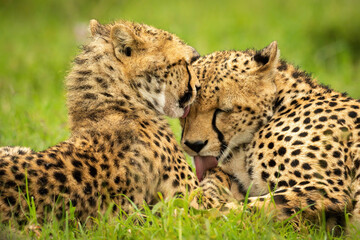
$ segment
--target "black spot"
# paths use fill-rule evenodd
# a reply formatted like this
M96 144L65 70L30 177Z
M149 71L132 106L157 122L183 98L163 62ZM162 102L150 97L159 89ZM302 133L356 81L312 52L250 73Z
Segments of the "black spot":
M319 147L312 145L308 146L309 149L317 151L318 149L319 151Z
M107 164L100 164L101 169L104 170L109 169L109 165Z
M305 155L310 158L315 158L316 157L315 154L314 154L310 152L309 152Z
M335 175L340 176L341 176L342 172L341 170L337 168L338 169L334 169L333 172Z
M299 161L296 159L292 161L291 164L292 167L295 167L299 165Z
M4 203L9 206L15 205L16 203L16 199L14 197L10 196L9 197L5 197L4 199Z
M314 142L321 140L320 139L320 137L318 136L316 136L312 138L311 141Z
M91 197L87 200L88 202L91 207L95 207L96 205L96 201L94 197Z
M82 173L78 170L74 170L72 173L73 178L79 183L83 182L82 181Z
M287 131L291 128L289 126L287 126L285 127L280 131Z
M288 142L292 139L292 136L287 136L283 139Z
M89 75L93 72L90 70L81 70L83 71L78 71L78 74L82 75L86 76L84 75Z
M82 167L82 163L80 161L76 160L72 160L72 162L71 162L74 167L79 168L77 167Z
M283 195L277 195L277 194L273 197L276 204L286 204L290 201Z
M311 167L308 163L304 163L303 165L302 163L302 167L304 170L308 170L313 169Z
M97 175L97 169L92 166L89 166L89 173L92 177L96 177Z
M37 159L36 162L37 165L40 166L44 164L46 162L42 159Z
M295 146L297 145L301 145L305 144L301 141L297 141L299 140L295 141L291 144Z
M331 150L332 149L332 145L329 144L325 146L326 151L327 150Z
M308 199L306 200L307 204L311 206L310 208L313 210L316 210L315 204L316 202L315 201L311 199Z
M303 132L298 135L301 137L305 137L309 134L307 132Z
M302 152L300 151L302 150L298 149L291 152L292 157L293 156L296 156L300 154Z
M288 183L285 181L283 180L278 182L278 187L282 187L283 186L288 187Z
M348 113L348 116L352 118L356 118L357 117L357 113L353 111L352 111Z
M264 171L262 171L262 175L261 173L262 177L262 179L265 181L267 181L267 177L268 179L270 175L266 172Z
M312 186L309 186L304 188L306 189L304 190L309 191L316 190L316 187Z
M294 209L290 208L282 208L282 210L284 213L285 214L288 216L290 216L296 213Z
M268 165L271 167L273 167L277 164L276 163L273 159L271 160L270 160Z
M89 195L92 193L92 188L90 184L88 183L86 183L84 189L83 190L84 194Z
M38 191L39 194L42 195L47 195L48 193L48 189L46 188L40 188Z
M15 175L15 179L20 181L24 179L25 177L26 176L22 173L17 174Z
M285 165L282 163L281 163L278 168L280 171L284 171L285 169Z
M305 124L311 123L310 122L310 118L308 117L302 122Z
M289 181L289 186L291 187L297 184L297 182L295 180L291 179Z
M319 113L323 112L323 109L319 108L314 111L315 114L319 114Z
M334 151L333 153L333 157L338 158L342 155L341 154L339 151Z
M62 183L65 183L67 179L65 175L63 173L59 172L54 172L54 173L53 175L56 180Z
M323 122L327 121L327 117L323 116L324 117L320 117L319 120L319 121Z
M287 70L287 63L285 61L281 60L280 59L280 63L281 65L276 68L280 71L284 71Z
M93 100L97 99L97 96L95 94L91 93L86 93L85 95L84 93L84 97L83 95L84 99L93 99Z
M319 164L322 168L326 169L324 168L327 168L328 164L325 160L319 160Z
M174 181L173 179L172 186L174 187L178 187L179 186L179 182L176 178Z

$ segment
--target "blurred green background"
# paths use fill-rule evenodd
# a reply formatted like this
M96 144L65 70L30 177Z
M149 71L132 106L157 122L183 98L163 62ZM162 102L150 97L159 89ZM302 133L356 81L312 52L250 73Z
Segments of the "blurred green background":
M308 71L321 82L330 85L336 90L348 92L352 97L360 98L360 0L313 0L291 1L270 0L262 1L253 0L249 1L233 0L229 1L211 0L154 1L116 0L103 1L85 0L62 1L42 0L23 1L19 0L0 0L0 145L22 145L31 147L37 151L66 139L69 135L67 124L67 112L65 102L64 77L69 69L73 58L79 52L78 46L87 40L87 23L93 18L105 23L121 18L141 22L167 30L176 34L198 50L202 55L216 50L256 48L262 48L274 40L278 41L282 57ZM180 131L176 120L171 120L175 132L178 138Z

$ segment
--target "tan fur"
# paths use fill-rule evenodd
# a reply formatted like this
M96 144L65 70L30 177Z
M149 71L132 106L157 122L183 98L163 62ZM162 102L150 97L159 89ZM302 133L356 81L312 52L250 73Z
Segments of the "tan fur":
M301 210L304 218L315 222L320 219L324 211L330 227L344 224L345 210L352 212L353 207L352 200L360 200L360 190L358 180L360 176L360 111L360 101L351 98L320 85L308 75L283 61L279 61L279 53L276 42L261 51L252 50L216 52L201 58L193 64L201 83L201 89L195 102L191 107L188 117L182 121L183 131L182 143L185 150L192 156L214 156L218 158L220 168L232 176L237 184L231 185L232 189L243 191L243 195L237 195L240 200L251 185L249 207L261 209L264 205L268 211L275 211L277 219L285 219ZM200 150L194 151L192 143L205 143ZM359 203L353 211L353 216L360 216Z
M102 213L114 202L113 213L119 212L118 207L127 212L131 209L131 201L140 207L144 202L151 205L157 201L159 191L165 199L194 190L198 184L197 180L179 147L163 114L180 118L184 113L184 108L193 102L195 98L198 81L190 65L199 55L193 48L185 44L174 35L147 25L124 21L103 25L92 19L90 23L91 41L74 60L74 64L67 77L66 86L71 137L66 141L37 153L27 150L12 148L0 149L0 205L1 221L8 221L12 215L18 220L25 220L28 209L24 194L26 194L25 177L27 177L29 194L34 200L38 217L41 221L53 208L57 217L61 218L70 205L77 207L75 213L79 220L83 221L92 216L96 216L99 207ZM205 196L204 203L207 207L212 205ZM195 200L193 205L198 206Z

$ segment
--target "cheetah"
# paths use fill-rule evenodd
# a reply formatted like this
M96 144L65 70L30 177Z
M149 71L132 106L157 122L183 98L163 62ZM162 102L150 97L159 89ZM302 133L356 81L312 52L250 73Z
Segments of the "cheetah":
M23 222L29 209L24 194L28 193L34 201L39 222L46 218L49 211L54 211L57 218L61 219L65 211L71 206L75 207L75 214L79 221L85 221L89 217L97 215L99 208L102 212L112 206L114 214L120 210L129 212L133 203L140 207L144 202L150 205L158 201L160 192L164 199L185 194L198 186L198 180L186 160L164 116L183 117L188 113L190 104L194 101L199 83L191 65L199 56L195 49L187 45L176 36L165 31L143 24L126 21L120 21L104 25L95 20L90 20L91 39L89 43L83 47L81 52L75 59L66 81L68 113L71 135L69 139L41 152L34 152L29 148L7 147L0 149L0 213L1 221L7 221L12 217Z
M317 223L325 213L329 225L344 225L345 211L351 212L355 219L360 217L360 208L358 202L360 198L360 101L319 84L308 74L280 59L276 41L261 50L231 51L219 51L202 57L192 64L201 84L195 103L191 106L188 116L180 121L183 129L181 143L185 151L194 158L198 178L206 180L206 170L220 167L222 171L232 176L231 191L235 190L240 201L249 190L248 206L251 210L265 208L269 211L274 211L277 219L281 220L286 219L301 211L302 218Z

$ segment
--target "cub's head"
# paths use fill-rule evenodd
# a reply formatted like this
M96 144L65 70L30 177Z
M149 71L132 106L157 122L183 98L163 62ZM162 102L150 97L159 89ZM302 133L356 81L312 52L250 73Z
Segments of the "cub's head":
M195 103L191 105L190 111L187 117L181 120L183 130L181 143L185 151L190 155L194 157L197 174L200 180L206 170L226 161L228 154L239 149L243 145L250 142L254 134L273 114L272 109L275 98L276 86L274 81L275 71L279 56L276 41L260 51L247 50L243 52L235 51L216 52L199 59L193 65L201 84Z
M186 115L189 109L189 105L194 101L196 94L196 89L199 84L191 63L200 57L195 49L187 45L176 36L165 31L143 24L126 21L119 21L111 24L103 25L95 20L90 20L90 27L91 35L90 43L83 48L83 52L75 59L74 66L68 77L67 84L70 116L77 112L85 114L97 107L113 102L126 94L140 103L154 110L160 114L165 114L172 117L180 117ZM87 116L78 116L83 120ZM111 109L119 108L123 106L116 106Z

